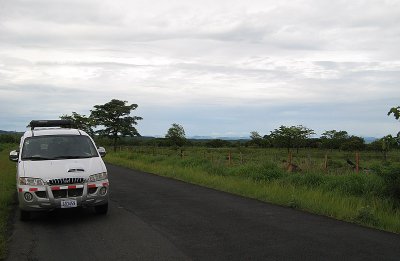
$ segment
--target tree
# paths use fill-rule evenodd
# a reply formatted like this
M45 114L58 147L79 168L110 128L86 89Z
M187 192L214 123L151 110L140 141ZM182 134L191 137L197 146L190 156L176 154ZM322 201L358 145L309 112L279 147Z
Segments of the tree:
M388 111L388 115L394 114L393 115L397 121L398 120L400 119L400 106L396 107L391 108L389 112ZM400 140L400 132L398 132L397 135L396 139L398 143Z
M265 147L273 147L273 137L270 135L264 135L263 138L263 143Z
M13 143L18 144L19 141L21 137L21 135L16 133L14 134L6 134L0 133L0 143Z
M283 147L287 148L288 152L289 152L291 148L296 148L297 152L300 147L305 145L306 140L312 135L315 134L313 130L305 127L301 125L288 127L283 125L271 132L269 136L275 146L279 147Z
M393 135L387 135L381 139L382 147L382 152L384 156L384 159L386 162L387 158L387 154L391 149L391 148L396 146L397 144L397 143L396 139L391 136Z
M365 147L365 142L363 138L356 136L350 136L340 147L340 149L347 151L356 151L363 150Z
M400 116L400 106L396 107L392 107L388 113L388 116L392 114L393 114L393 116L397 119L395 120L399 120Z
M134 125L137 125L137 121L142 119L142 117L134 116L130 116L131 112L139 106L136 104L127 105L128 102L115 99L112 99L111 101L102 105L95 105L93 110L91 110L91 118L95 121L96 125L105 127L104 128L96 131L99 135L104 136L110 138L113 142L114 151L116 151L117 140L120 139L120 136L140 136L140 135Z
M183 127L180 125L176 123L173 123L171 127L169 128L167 133L165 136L171 143L172 145L180 147L184 145L186 142L185 132Z
M251 130L250 135L251 140L249 141L249 145L255 145L259 147L262 147L263 145L263 140L261 135L256 131L252 131Z
M322 133L321 138L322 145L324 148L333 149L339 149L342 144L349 138L348 133L345 131L341 131L332 130L328 131L324 131L326 132Z
M87 133L92 136L94 135L94 131L93 128L96 125L93 118L84 116L86 115L81 115L75 112L72 112L72 115L67 115L67 114L60 116L60 119L66 120L70 120L72 121L75 128L85 131Z
M377 151L382 152L384 159L385 162L387 159L387 153L392 149L397 147L398 145L396 138L395 138L391 135L387 135L380 139L374 141L368 145L370 149Z
M262 136L256 131L251 131L250 133L250 137L253 141L254 140L262 139Z
M228 141L227 141L220 139L213 139L208 141L204 144L208 147L214 148L227 147L231 145L232 144Z
M308 128L301 125L297 125L299 126L292 126L292 128L294 128L295 137L294 140L294 146L296 149L298 154L298 152L300 147L305 147L308 139L313 135L315 135L315 134L314 130Z

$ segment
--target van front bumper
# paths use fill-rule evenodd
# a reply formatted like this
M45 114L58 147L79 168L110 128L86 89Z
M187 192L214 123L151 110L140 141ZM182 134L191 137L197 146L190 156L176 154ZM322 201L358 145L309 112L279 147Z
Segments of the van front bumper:
M51 210L57 208L61 208L61 202L65 200L76 200L77 207L88 207L102 205L108 203L109 193L109 184L108 180L102 180L102 181L79 184L58 185L54 186L47 185L43 186L37 186L19 185L17 189L18 190L19 208L25 211L36 211Z

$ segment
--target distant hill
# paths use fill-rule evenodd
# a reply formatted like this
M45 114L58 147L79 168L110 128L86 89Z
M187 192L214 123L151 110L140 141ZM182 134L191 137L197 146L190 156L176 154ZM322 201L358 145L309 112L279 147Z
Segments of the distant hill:
M8 131L0 130L0 134L23 134L23 132Z
M229 141L236 141L234 140L242 141L246 141L250 140L250 137L218 137L206 136L197 135L193 136L189 136L188 139L190 140L194 140L205 141L219 139ZM135 137L135 139L144 140L148 140L156 138L165 138L162 136L143 136L139 137ZM379 138L373 137L363 137L365 141L366 145L373 142ZM8 131L0 130L0 134L17 134L21 135L24 133L22 132Z
M375 141L376 140L378 140L378 138L374 137L363 137L365 141L366 144L369 144Z
M212 140L216 139L227 140L248 140L251 138L247 137L219 137L205 136L201 136L197 135L199 136L192 136L188 137L189 139L198 140Z

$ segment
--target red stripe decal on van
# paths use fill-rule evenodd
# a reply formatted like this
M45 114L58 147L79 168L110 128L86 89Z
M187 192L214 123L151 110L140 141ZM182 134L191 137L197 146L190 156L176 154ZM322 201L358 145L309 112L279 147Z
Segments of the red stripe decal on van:
M53 186L55 187L51 187L51 190L60 190L60 187L58 186Z

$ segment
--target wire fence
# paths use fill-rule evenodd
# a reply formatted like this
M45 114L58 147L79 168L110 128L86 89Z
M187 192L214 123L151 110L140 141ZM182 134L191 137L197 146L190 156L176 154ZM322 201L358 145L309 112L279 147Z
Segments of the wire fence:
M390 164L393 162L400 162L400 151L397 150L389 152L386 159L382 153L372 151L350 152L335 150L307 149L302 149L297 152L292 150L273 148L248 148L244 147L240 148L216 148L188 147L180 148L158 147L136 146L121 146L116 149L118 153L134 155L158 158L160 160L166 159L207 162L216 165L223 165L229 167L234 167L247 164L262 164L266 162L272 162L291 172L314 171L338 174L349 172L364 173L370 172L374 165L381 165Z

